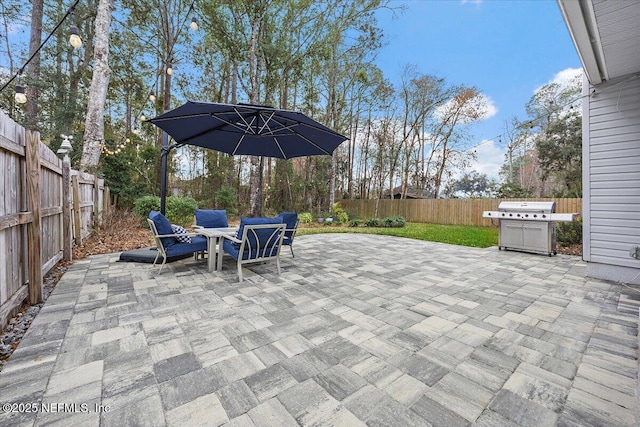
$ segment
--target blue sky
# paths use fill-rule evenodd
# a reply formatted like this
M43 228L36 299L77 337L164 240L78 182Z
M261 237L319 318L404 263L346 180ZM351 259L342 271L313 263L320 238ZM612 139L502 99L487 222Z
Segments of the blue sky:
M524 107L538 87L564 76L563 70L582 68L556 0L391 0L391 6L405 5L406 10L394 18L390 10L378 12L379 25L383 28L388 45L382 49L376 62L388 79L395 83L399 82L403 67L407 64L414 64L419 72L445 78L448 83L474 86L491 99L497 111L495 115L474 126L471 133L474 145L490 139L495 141L485 142L477 148L479 160L474 169L495 177L504 160L504 147L498 146L497 136L504 132L504 122L515 115L521 119L527 118Z

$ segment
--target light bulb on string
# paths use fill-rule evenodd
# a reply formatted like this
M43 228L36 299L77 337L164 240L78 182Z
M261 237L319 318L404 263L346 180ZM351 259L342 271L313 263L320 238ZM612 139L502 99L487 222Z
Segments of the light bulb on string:
M146 117L144 113L141 113L139 117L139 119L142 123L143 122L146 120Z
M198 30L198 24L196 18L192 18L190 25L191 30L196 31Z
M15 93L14 98L17 104L23 104L27 102L27 98L24 87L20 85L16 85L15 88Z
M152 90L149 94L149 99L151 102L155 102L156 98L155 94Z
M170 76L171 74L172 76L173 72L172 64L173 63L169 62L166 69L166 74Z
M130 144L130 138L126 138L125 142L128 144L129 142Z
M22 86L21 79L22 81L23 68L21 68L18 73L18 81L15 87L15 93L14 98L16 103L21 104L27 103L27 99L24 87Z
M71 13L72 21L73 21L71 26L70 27L70 34L69 41L71 45L75 48L82 46L82 39L80 38L78 29L75 23L75 8L72 8Z

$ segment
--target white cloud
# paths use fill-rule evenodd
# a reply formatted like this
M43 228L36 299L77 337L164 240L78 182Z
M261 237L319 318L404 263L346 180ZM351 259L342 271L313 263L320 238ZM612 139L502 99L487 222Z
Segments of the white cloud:
M561 88L565 88L571 86L575 79L580 79L583 72L583 68L568 68L555 74L546 84L557 83ZM534 91L534 93L538 92L544 85L537 87Z
M505 148L498 147L493 140L483 140L475 149L477 160L472 163L471 168L481 174L485 174L490 178L499 180L499 172L504 162L506 150Z
M482 101L484 104L484 109L485 107L484 113L482 118L485 119L491 118L497 114L498 110L493 100L488 96L484 94L481 94Z

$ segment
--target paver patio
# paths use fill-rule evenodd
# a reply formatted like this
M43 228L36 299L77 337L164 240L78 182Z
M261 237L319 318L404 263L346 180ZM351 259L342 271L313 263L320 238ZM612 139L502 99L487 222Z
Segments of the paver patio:
M0 411L0 425L157 426L286 426L290 425L369 426L507 426L637 425L638 323L639 290L585 277L585 264L576 257L555 257L463 247L382 236L333 234L296 237L296 258L282 252L283 273L278 277L272 264L253 266L240 285L232 260L225 260L223 272L207 273L206 262L189 260L174 263L159 276L150 265L116 262L118 254L96 256L75 262L61 280L0 375L0 402L9 406Z

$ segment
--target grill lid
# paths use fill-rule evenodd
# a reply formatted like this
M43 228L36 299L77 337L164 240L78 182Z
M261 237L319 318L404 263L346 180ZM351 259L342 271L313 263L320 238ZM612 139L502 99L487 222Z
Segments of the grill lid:
M542 213L554 213L555 211L556 203L552 201L534 202L510 201L504 201L499 204L499 211L504 212L519 212Z

